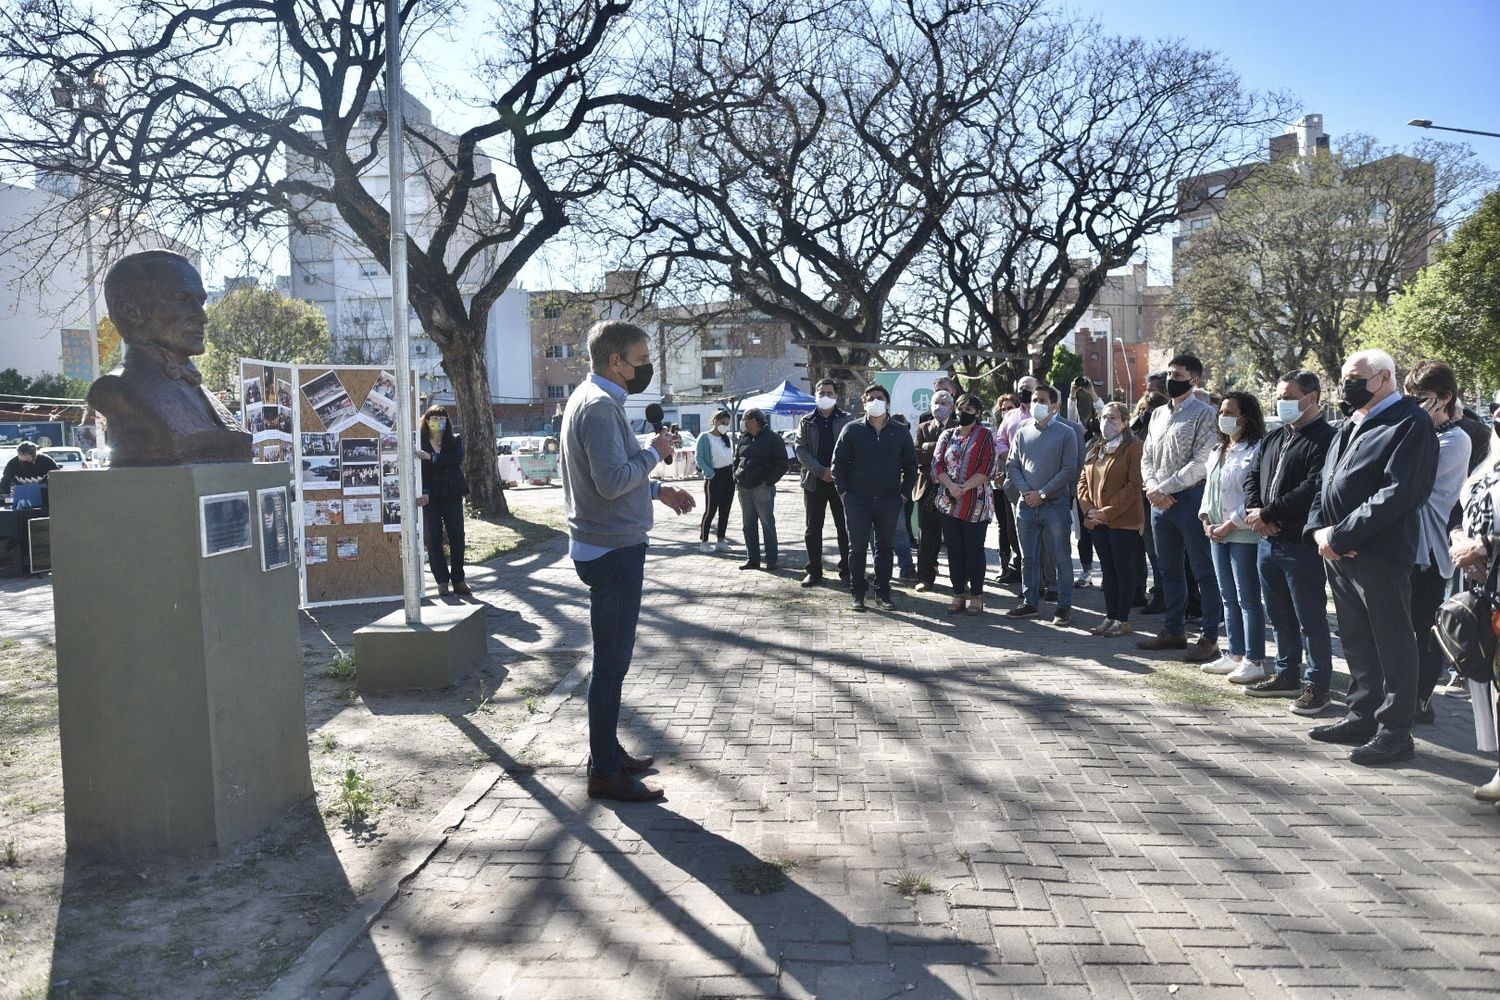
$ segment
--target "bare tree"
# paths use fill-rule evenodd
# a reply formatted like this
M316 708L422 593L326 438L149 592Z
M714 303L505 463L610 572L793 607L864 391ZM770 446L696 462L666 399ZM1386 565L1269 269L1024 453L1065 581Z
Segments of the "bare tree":
M961 345L1011 357L983 369L1005 386L1024 368L1044 375L1054 348L1088 311L1110 272L1132 262L1148 239L1176 220L1180 209L1178 181L1247 159L1284 112L1281 99L1247 92L1229 66L1216 54L1186 48L1179 42L1108 37L1093 24L1053 22L1038 30L1039 45L994 98L1008 128L994 158L993 196L960 200L941 219L931 246L914 271L918 291L903 301L904 325L921 340L939 347Z
M900 279L955 201L993 187L990 159L999 144L991 96L1037 3L990 0L902 0L885 6L837 0L725 0L694 30L674 40L669 57L657 64L652 95L669 104L697 100L706 113L682 120L649 119L621 138L620 155L633 175L617 192L630 230L644 230L635 261L655 284L694 302L721 297L792 325L798 340L809 345L811 367L848 377L868 360L868 346L880 340L888 300Z
M219 0L130 0L103 14L83 0L31 0L0 15L4 113L0 128L0 171L38 170L75 177L89 196L91 213L114 221L100 237L111 248L123 247L133 219L197 245L228 244L266 232L316 234L335 217L381 266L389 266L389 217L383 193L364 180L383 161L384 4L379 0ZM467 115L472 121L450 145L417 121L406 132L409 157L426 168L432 206L421 232L408 236L409 298L424 331L438 346L458 403L459 421L474 443L465 460L475 508L495 515L507 510L489 443L494 427L484 347L489 310L539 247L570 224L570 208L600 192L612 174L599 135L613 111L626 105L648 114L654 106L630 94L635 41L626 36L642 4L634 0L532 0L496 5L491 21L456 23L466 11L442 0L403 0L400 13L408 61L427 59L425 44L462 30L489 54L475 60ZM47 90L58 80L108 87L108 96L64 117L51 113ZM46 238L80 244L81 211L51 224ZM652 23L670 21L675 8L663 4L651 12Z
M1309 364L1335 376L1361 323L1417 274L1450 221L1468 211L1495 176L1465 146L1425 141L1403 153L1358 135L1347 138L1336 150L1263 164L1230 196L1211 226L1194 234L1182 251L1174 304L1180 326L1227 374L1268 382L1290 369Z

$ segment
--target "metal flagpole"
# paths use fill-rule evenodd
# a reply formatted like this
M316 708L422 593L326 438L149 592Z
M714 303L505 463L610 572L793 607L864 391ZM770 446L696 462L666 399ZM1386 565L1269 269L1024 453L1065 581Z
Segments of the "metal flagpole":
M405 186L399 9L398 0L386 0L386 71L387 153L390 200L390 267L393 328L393 364L399 389L396 402L396 429L399 467L399 501L401 509L400 549L405 616L408 626L421 624L422 568L417 535L415 428L411 382L410 344L408 327Z

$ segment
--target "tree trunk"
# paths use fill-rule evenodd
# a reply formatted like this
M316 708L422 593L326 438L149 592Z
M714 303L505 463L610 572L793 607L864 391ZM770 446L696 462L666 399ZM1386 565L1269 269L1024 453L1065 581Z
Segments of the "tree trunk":
M479 515L489 517L504 517L510 514L499 475L495 449L495 430L485 354L485 338L482 331L463 329L455 332L449 347L443 350L443 367L453 388L458 411L455 423L465 440L464 473L470 488L469 505Z

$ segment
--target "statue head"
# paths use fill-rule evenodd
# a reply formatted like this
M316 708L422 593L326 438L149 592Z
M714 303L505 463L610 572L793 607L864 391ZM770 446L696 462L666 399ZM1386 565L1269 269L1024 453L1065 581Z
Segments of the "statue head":
M126 344L151 344L183 359L203 353L206 318L204 307L207 298L199 273L185 256L166 250L148 250L127 255L112 266L105 277L104 294L109 315Z

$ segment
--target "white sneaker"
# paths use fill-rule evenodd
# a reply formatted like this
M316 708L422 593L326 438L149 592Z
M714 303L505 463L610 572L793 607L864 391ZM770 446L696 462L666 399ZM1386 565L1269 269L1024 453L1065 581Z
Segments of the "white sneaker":
M715 551L714 543L705 540L705 541L700 542L699 549L701 553L711 553Z
M726 540L719 540L716 544L716 550L719 552L729 552L730 547Z
M1074 586L1080 588L1085 588L1092 585L1092 572L1083 572L1075 579Z
M1272 676L1260 662L1244 659L1237 669L1228 675L1227 680L1231 683L1243 685L1259 682Z
M1241 668L1241 663L1225 653L1218 658L1202 665L1200 669L1203 673L1214 675L1230 675Z

